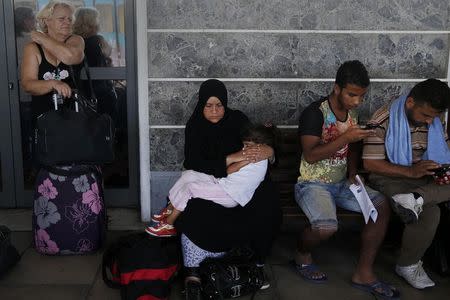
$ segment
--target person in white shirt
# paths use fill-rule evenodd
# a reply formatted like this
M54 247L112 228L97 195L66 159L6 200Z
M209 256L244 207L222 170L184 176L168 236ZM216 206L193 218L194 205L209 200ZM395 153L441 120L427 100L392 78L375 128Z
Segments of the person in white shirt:
M144 229L150 235L165 237L176 235L176 231L173 225L176 219L185 208L189 200L193 198L198 198L207 199L228 208L239 206L244 206L250 201L256 189L263 180L266 174L268 163L268 159L257 162L254 162L243 157L241 161L233 163L227 167L227 177L219 178L203 173L191 170L184 171L181 176L171 189L168 196L170 204L159 213L153 216L152 220L159 223L153 226L149 226ZM242 135L242 139L244 146L243 152L248 147L261 144L265 144L274 148L276 137L276 128L272 125L254 125L247 128Z

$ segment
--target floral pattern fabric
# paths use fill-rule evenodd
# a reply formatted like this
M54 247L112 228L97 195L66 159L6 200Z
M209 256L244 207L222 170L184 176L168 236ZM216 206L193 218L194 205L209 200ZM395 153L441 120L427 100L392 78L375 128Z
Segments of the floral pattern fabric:
M203 260L207 258L216 258L224 256L227 252L211 252L203 249L194 244L185 234L181 234L181 240L182 250L184 265L186 267L198 267Z
M310 164L306 161L302 155L300 166L300 172L301 176L298 179L299 182L305 181L309 181L327 183L337 183L341 181L345 178L347 170L347 158L349 146L346 144L329 158ZM349 111L346 121L342 122L337 119L329 105L329 101L323 101L319 108L323 116L322 133L320 143L322 144L326 144L335 140L351 126L357 124L357 113L354 111Z
M101 180L97 174L91 173L79 176L60 176L41 169L37 177L34 198L33 221L35 249L42 254L53 255L82 254L94 251L101 247L104 240L106 226L105 217L105 210L103 196L103 188Z
M44 73L43 78L45 80L61 80L65 79L69 77L69 72L66 70L65 69L61 70L58 68L57 68L51 72L47 71L49 72Z

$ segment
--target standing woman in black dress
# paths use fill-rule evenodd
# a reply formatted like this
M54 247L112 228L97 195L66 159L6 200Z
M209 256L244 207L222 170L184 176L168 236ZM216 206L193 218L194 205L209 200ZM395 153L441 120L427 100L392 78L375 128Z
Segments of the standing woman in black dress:
M197 267L204 258L218 256L236 246L243 245L249 243L255 252L258 264L263 265L281 221L281 213L279 205L279 193L267 175L265 179L257 189L251 201L244 207L227 208L209 201L205 201L201 199L192 199L175 224L178 231L182 233L182 246L184 262L187 271L186 284L186 295L188 299L200 299L200 294ZM232 163L244 160L255 162L274 157L274 149L266 145L258 145L254 147L244 149L240 137L240 133L249 122L248 118L242 112L228 108L228 97L225 85L218 80L212 79L202 83L199 92L199 101L191 117L186 126L185 135L185 155L184 168L193 170L218 177L226 177L226 167Z

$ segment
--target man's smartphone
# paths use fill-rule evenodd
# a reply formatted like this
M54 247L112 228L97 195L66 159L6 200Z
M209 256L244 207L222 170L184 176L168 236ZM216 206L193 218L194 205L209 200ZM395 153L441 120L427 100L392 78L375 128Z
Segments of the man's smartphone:
M441 165L441 167L434 170L434 176L433 174L434 179L437 184L450 184L450 164L443 164L445 165Z
M443 164L445 165L441 165L441 167L434 170L435 176L442 176L446 175L447 172L450 172L450 164Z

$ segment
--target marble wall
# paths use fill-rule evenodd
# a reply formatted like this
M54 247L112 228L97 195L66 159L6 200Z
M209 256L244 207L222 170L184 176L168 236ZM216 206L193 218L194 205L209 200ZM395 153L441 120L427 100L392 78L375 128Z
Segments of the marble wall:
M148 51L150 76L169 78L209 77L232 78L333 78L336 70L342 62L352 59L358 59L364 63L374 78L410 78L438 76L445 77L447 70L448 44L448 34L384 34L370 33L358 34L334 33L330 34L322 33L208 33L172 33L150 33Z
M449 62L450 1L446 0L381 0L377 1L361 0L176 0L167 1L147 0L148 28L148 52L151 162L152 178L152 190L157 189L167 174L177 174L181 169L183 158L184 130L181 126L185 125L195 105L201 80L209 78L223 78L229 91L229 105L244 112L254 121L261 122L269 120L278 125L297 125L299 114L304 107L330 92L336 71L340 64L347 60L358 59L365 64L373 81L360 112L361 120L367 120L372 112L383 104L411 88L415 81L431 77L447 79Z
M379 0L375 1L365 0L318 0L314 1L302 0L174 0L168 1L148 0L148 20L149 28L189 29L260 29L269 30L274 29L281 30L292 29L309 30L314 29L327 30L331 29L346 30L448 30L450 22L449 15L449 3L445 0Z
M185 125L197 100L200 79L215 78L243 79L226 83L229 90L230 106L244 111L252 120L260 122L269 120L278 125L297 125L300 111L310 103L329 93L336 70L341 63L350 59L359 59L366 65L371 77L375 79L360 110L361 119L365 120L381 105L407 90L414 84L414 80L431 77L447 78L449 54L450 4L448 0L383 0L379 1L359 0L322 0L318 1L300 0L176 0L168 1L148 0L148 55L151 146L151 171L180 171L183 159L183 129L171 125ZM288 81L298 79L303 81Z

